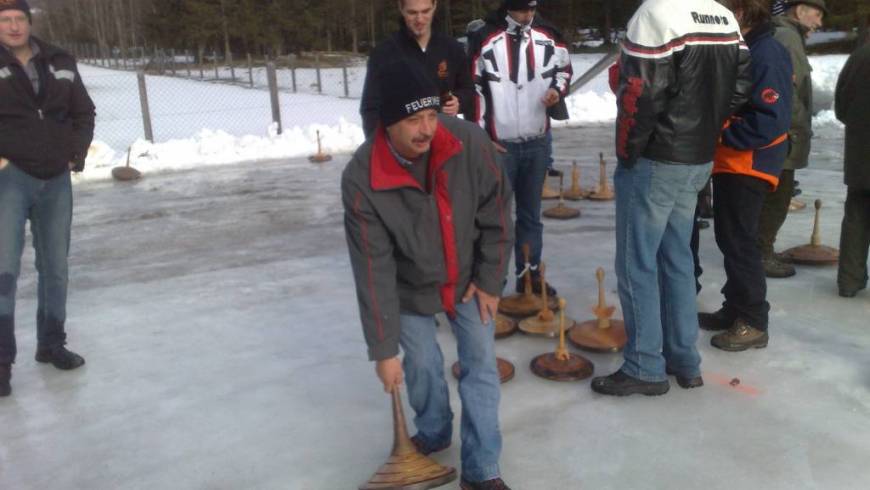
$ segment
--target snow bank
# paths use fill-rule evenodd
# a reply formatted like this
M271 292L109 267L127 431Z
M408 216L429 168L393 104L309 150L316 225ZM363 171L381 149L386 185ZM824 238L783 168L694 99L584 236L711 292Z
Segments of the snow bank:
M317 132L320 132L322 148L325 152L333 154L347 154L352 152L365 140L362 128L343 119L335 126L313 124L303 128L296 126L277 135L277 127L273 125L268 128L268 135L263 137L249 135L238 137L221 130L202 129L193 137L154 143L141 139L137 140L129 149L131 166L143 172L154 172L185 169L242 162L311 156L317 152ZM116 151L103 142L95 141L89 152L85 172L77 176L77 180L92 180L110 178L112 167L124 165L128 153Z

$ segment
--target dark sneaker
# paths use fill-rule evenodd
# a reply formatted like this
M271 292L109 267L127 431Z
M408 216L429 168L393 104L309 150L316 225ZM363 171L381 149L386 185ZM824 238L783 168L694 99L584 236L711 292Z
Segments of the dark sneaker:
M85 364L85 360L79 355L70 351L61 345L53 348L38 348L35 357L36 361L42 363L50 363L59 370L73 370Z
M680 387L684 389L690 389L700 387L704 385L703 378L699 375L700 376L690 377L682 376L671 370L667 368L666 373L669 375L675 376L677 382Z
M743 319L737 319L729 330L711 337L711 345L720 349L731 352L743 351L752 348L765 348L770 340L767 332L755 328L749 325Z
M439 452L444 450L450 447L451 443L449 441L445 444L439 446L431 444L426 441L418 434L411 438L411 441L420 453L427 456L433 453Z
M637 379L626 374L621 371L618 371L608 376L593 378L591 385L592 390L600 394L616 396L625 396L635 394L642 394L648 396L658 396L667 393L669 389L669 382L666 380L659 382L650 382Z
M698 314L699 328L710 331L720 331L727 330L732 325L734 318L729 316L726 312L724 308L721 308L715 312L711 313L702 312Z
M5 397L11 395L11 387L10 383L11 377L11 364L0 364L0 397Z
M479 482L470 482L462 478L460 482L460 490L510 490L510 488L505 484L501 478L497 478Z
M763 265L766 277L771 278L786 278L794 276L796 273L795 267L792 265L784 262L774 255L763 259Z
M559 177L563 176L563 172L562 171L552 167L549 167L547 171L547 176L550 177Z
M532 286L533 294L537 295L541 295L541 285L540 276L534 275L533 273L532 282ZM523 293L525 290L525 282L523 278L518 278L515 287L516 293ZM548 283L546 283L547 289L547 293L549 297L555 297L557 294L557 290Z
M841 286L838 288L839 296L846 298L851 298L856 296L858 292L866 288L866 283L864 286L852 288L848 287L843 287Z

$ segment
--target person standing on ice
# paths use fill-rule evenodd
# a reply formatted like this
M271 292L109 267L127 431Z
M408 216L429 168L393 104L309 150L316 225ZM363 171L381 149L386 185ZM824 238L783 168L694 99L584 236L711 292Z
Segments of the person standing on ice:
M471 78L468 60L463 46L453 38L443 33L433 30L432 26L437 6L437 0L398 0L398 8L402 18L399 31L375 48L370 55L361 101L360 111L366 136L371 137L377 128L381 99L378 84L378 70L398 58L403 57L418 63L433 79L438 86L443 106L440 111L444 114L454 116L463 114L466 119L470 118L473 105L474 88Z
M811 145L812 131L812 88L811 69L805 49L805 39L812 32L822 26L822 21L827 12L825 0L789 0L784 3L786 13L774 17L775 31L774 38L783 45L789 53L794 72L791 127L788 132L788 153L776 190L766 196L759 223L758 247L761 251L766 276L772 278L786 278L796 274L794 266L784 262L775 254L774 245L778 233L786 219L795 186L795 171L807 167Z
M377 131L356 152L342 175L342 195L345 212L345 229L368 354L387 393L398 388L404 377L418 433L411 439L424 455L442 450L451 444L453 426L442 353L436 339L436 313L446 312L456 338L460 363L459 392L462 403L462 490L506 490L498 465L502 442L498 420L500 388L494 348L494 320L509 260L512 235L510 218L510 187L492 144L484 131L472 123L439 114L439 88L416 62L401 58L379 70L380 105ZM400 345L405 357L399 360Z
M514 249L517 292L522 292L523 282L520 278L530 269L534 292L540 294L539 266L543 247L543 225L541 221L542 192L552 150L550 134L550 116L561 112L567 118L567 110L557 110L569 91L572 75L572 69L568 48L555 28L544 22L536 13L539 1L533 0L504 0L501 8L487 16L486 25L475 34L471 52L473 77L477 93L474 118L488 133L498 151L502 153L505 167L516 199L516 243ZM523 245L529 245L531 253L530 262L526 264L522 251ZM557 291L548 284L548 293L553 297Z
M711 338L711 345L726 351L741 351L751 348L764 348L768 342L768 314L770 307L766 299L767 290L761 254L757 247L759 218L765 197L776 188L788 148L787 134L791 121L792 76L793 72L788 54L784 47L773 38L773 26L766 0L720 0L736 17L750 50L753 82L752 97L729 121L721 136L714 159L713 184L715 192L714 213L715 238L724 258L726 281L722 289L725 299L720 310L713 313L699 313L700 328L721 332Z
M593 379L590 388L604 395L662 395L669 390L668 374L673 374L682 388L701 387L700 356L697 349L698 325L694 271L690 242L697 195L709 178L717 141L725 120L747 101L751 85L749 53L732 12L713 0L646 0L630 20L620 62L617 101L616 152L619 163L615 172L616 214L616 270L619 294L627 331L623 366L613 374Z
M845 205L845 210L841 228L840 253L837 280L840 296L853 297L868 284L868 250L870 246L870 116L870 90L867 85L870 78L870 40L865 40L863 45L849 57L839 77L835 94L835 115L846 126L845 155L845 181L848 190Z
M25 224L30 219L38 281L36 361L53 364L57 369L70 370L85 364L83 358L65 348L66 338L65 328L72 199L70 171L82 171L95 126L95 109L78 73L75 59L69 54L30 35L32 18L29 6L25 0L0 0L0 397L11 394L11 365L15 362L17 352L14 332L15 298L25 237Z

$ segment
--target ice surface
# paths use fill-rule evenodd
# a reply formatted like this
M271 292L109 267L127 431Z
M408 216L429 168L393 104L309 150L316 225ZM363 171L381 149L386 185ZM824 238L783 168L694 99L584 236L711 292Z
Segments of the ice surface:
M177 490L235 489L348 490L364 482L388 455L392 441L390 406L366 358L343 234L338 182L346 156L321 167L300 159L224 165L152 174L132 186L101 180L76 185L69 311L70 347L84 354L89 364L75 372L61 372L33 362L36 287L30 249L26 252L18 299L19 360L14 368L13 397L0 400L0 489ZM835 268L800 268L795 278L770 282L771 340L768 349L732 354L711 349L707 332L699 340L706 386L689 392L674 385L665 397L613 399L592 394L587 381L562 384L536 379L526 367L534 356L554 349L553 341L517 335L497 342L497 353L517 365L516 379L503 386L501 412L504 449L501 468L508 483L517 490L592 489L867 489L870 415L870 292L849 301L836 296ZM613 203L581 202L583 218L571 222L546 221L545 253L552 282L567 300L570 316L585 320L596 301L595 267L607 269L607 301L615 303ZM797 172L807 202L823 197L822 242L836 247L845 191L841 179L842 129L832 126L817 132L810 169ZM608 125L555 130L557 165L566 169L575 158L582 165L585 185L596 183L598 151L612 160L612 127ZM702 233L703 283L698 305L707 312L719 306L724 275L711 229ZM790 215L776 246L784 248L808 242L813 214L806 211ZM454 381L448 377L457 418L453 447L435 457L444 464L459 466L458 405ZM619 368L620 355L589 354L599 375ZM448 330L438 332L448 365L456 359L455 344Z

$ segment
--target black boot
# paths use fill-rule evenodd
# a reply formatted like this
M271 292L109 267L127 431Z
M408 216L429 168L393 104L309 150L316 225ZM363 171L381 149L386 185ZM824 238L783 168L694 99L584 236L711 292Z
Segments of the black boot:
M460 482L460 489L463 490L511 490L510 489L501 478L496 478L480 482L472 482L468 481L463 477Z
M724 308L722 308L712 313L708 313L702 312L698 314L699 325L701 329L712 331L721 331L730 328L735 318L727 313Z
M680 387L684 389L690 389L700 387L704 384L702 376L689 377L681 375L667 368L666 373L669 375L675 376L677 382Z
M11 364L0 364L0 397L5 397L11 395L11 387L10 383L11 377Z
M648 396L655 396L662 395L668 392L670 383L666 380L659 382L644 381L630 376L620 371L618 371L608 376L594 378L591 383L592 390L601 394L617 396L625 396L635 394L642 394Z
M66 349L64 345L48 348L39 347L36 352L35 361L42 363L50 363L59 370L73 370L85 364L85 360L79 355Z

